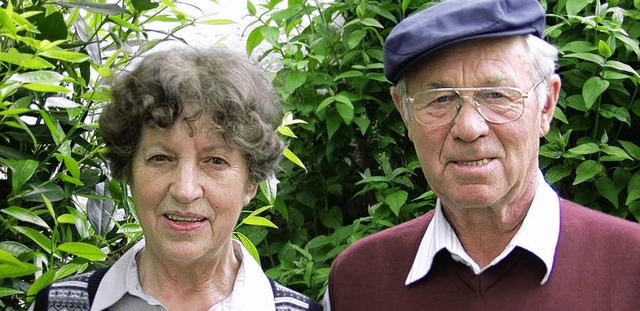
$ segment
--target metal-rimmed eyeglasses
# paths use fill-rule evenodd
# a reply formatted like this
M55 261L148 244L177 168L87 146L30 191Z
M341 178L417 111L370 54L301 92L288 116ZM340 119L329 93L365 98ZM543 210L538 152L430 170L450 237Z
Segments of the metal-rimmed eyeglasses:
M495 124L502 124L511 122L520 118L524 111L525 98L531 97L532 92L547 78L541 78L526 93L521 89L513 87L490 87L468 88L436 88L417 92L409 98L410 111L418 123L428 127L436 127L446 125L455 119L459 112L464 102L464 98L471 98L473 104L478 112L487 122ZM473 95L462 95L462 92L473 92Z

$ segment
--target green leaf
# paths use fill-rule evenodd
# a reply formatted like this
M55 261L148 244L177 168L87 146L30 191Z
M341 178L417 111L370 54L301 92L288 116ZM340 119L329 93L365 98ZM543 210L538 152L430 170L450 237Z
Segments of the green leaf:
M286 78L285 87L288 92L292 92L297 89L305 83L307 79L307 75L309 75L305 72L299 71L290 71L287 76Z
M591 42L585 41L572 41L561 47L560 50L563 52L590 52L596 50L596 48Z
M237 240L241 242L242 244L256 261L257 261L259 265L261 265L259 252L258 251L254 244L243 234L239 232L233 232L233 237Z
M157 8L160 5L157 3L155 3L150 0L132 0L131 3L135 10L135 11L140 12Z
M637 160L640 160L640 147L637 145L631 142L621 140L617 140L627 153L629 155Z
M592 154L596 153L600 151L600 147L598 144L594 143L584 143L568 150L568 152L570 152L583 155Z
M71 9L77 8L85 10L89 12L98 13L109 15L130 14L128 11L116 4L108 4L91 2L85 1L80 1L66 2L55 0L57 1L53 1L54 4Z
M327 115L326 120L326 126L328 138L331 139L343 123L343 119L340 115L336 113L336 114L331 113Z
M384 73L370 72L365 75L365 78L376 81L388 83L389 82Z
M55 66L47 61L43 59L32 54L24 53L19 53L16 49L12 48L7 52L0 52L0 62L3 62L20 66L24 67L26 69L32 69L36 70L50 68L54 68Z
M37 225L44 228L48 229L50 228L45 221L34 213L28 210L21 207L14 206L3 209L2 212L15 218L22 221Z
M204 20L198 21L198 24L211 25L228 25L235 24L237 23L232 20L226 19L206 19L208 20Z
M562 164L551 167L547 172L546 171L545 177L547 181L549 184L553 184L557 182L570 175L572 170L568 167Z
M32 249L31 249L23 244L15 241L4 241L0 242L0 249L2 249L8 252L14 256L15 257L22 255L22 254L32 252Z
M33 300L38 292L52 283L55 279L56 273L56 269L50 269L44 273L33 282L29 289L27 293L28 300L26 301L29 303Z
M372 18L365 18L361 20L360 19L360 23L366 26L374 27L379 28L384 28L384 27L381 23L376 20Z
M591 108L598 98L609 86L609 81L603 80L599 77L590 77L584 84L582 89L582 93L587 109Z
M628 110L622 107L607 104L600 106L599 112L602 116L609 119L614 118L620 121L625 123L629 126L631 126L631 116Z
M614 182L611 178L604 176L596 179L594 183L599 194L605 197L608 201L612 203L616 209L619 208L618 198L618 194L620 191L616 186Z
M606 58L607 58L611 57L613 53L612 49L608 46L606 42L602 40L599 40L598 45L598 50L599 54Z
M350 33L348 38L347 41L348 49L352 49L358 46L366 36L366 31L360 29Z
M612 157L608 160L613 161L632 160L632 158L622 149L618 147L612 146L606 146L601 150L605 153Z
M572 185L577 185L594 177L599 174L605 169L602 164L592 160L587 160L580 164L576 169L576 177Z
M48 93L61 93L66 94L72 92L72 91L63 86L46 84L32 83L30 84L25 84L21 86L24 88L33 91L37 92Z
M298 166L302 168L306 171L308 171L303 163L289 148L285 147L283 154L285 158L289 159L292 162Z
M398 190L386 196L385 197L384 201L388 204L390 208L396 216L397 218L399 215L401 207L405 204L405 203L408 197L408 193L407 192L402 190Z
M345 104L345 103L341 101L337 103L336 108L338 112L344 121L347 125L351 124L352 121L354 117L354 108L350 101L349 100L349 104Z
M38 71L34 71L23 73L17 73L11 76L7 81L15 81L23 83L28 83L51 84L56 84L60 82L64 79L64 76L54 71L49 71L42 70Z
M0 7L0 25L7 30L11 34L15 36L16 35L18 30L14 24L14 22L11 18L10 16L13 12L5 10L5 9Z
M247 3L247 10L249 13L249 14L253 16L257 14L257 10L256 8L251 1L252 0L248 0Z
M588 53L573 53L563 56L566 57L573 58L577 58L592 62L601 66L603 66L605 62L605 60L603 57L596 54Z
M278 42L278 40L280 33L278 28L274 27L264 26L265 27L260 27L260 31L264 37L265 40L269 43L274 46L279 47L280 45Z
M277 195L277 186L279 182L275 175L272 174L269 176L264 180L260 182L260 188L261 192L265 197L269 203L271 205L275 204L275 200Z
M108 234L112 230L115 225L114 215L116 211L116 205L112 198L107 185L103 182L102 182L95 185L95 186L91 193L94 197L89 198L86 205L86 211L87 217L91 226L95 231L97 235L104 236Z
M604 67L615 69L624 72L629 73L639 78L640 78L640 74L631 66L625 63L618 61L612 60L608 60L604 65Z
M63 214L57 218L57 222L60 223L76 225L76 221L75 219L72 215L68 214Z
M12 172L11 177L11 181L12 193L16 193L22 189L22 188L32 176L33 176L39 165L39 162L32 160L21 160L10 166Z
M297 138L297 137L294 133L289 127L285 126L278 126L277 131L281 134L288 137Z
M132 223L130 224L125 224L120 227L120 231L122 231L129 239L136 240L144 234L140 225L136 223Z
M638 188L636 189L630 190L626 199L626 201L625 205L629 205L633 202L638 201L636 200L640 199L640 188Z
M639 58L640 56L640 48L637 40L631 38L620 32L613 32L614 36L619 40L623 42L627 48L632 50Z
M364 76L363 72L355 70L351 70L342 73L335 77L334 81L336 81L347 78L360 78L364 77Z
M29 275L34 273L40 269L34 265L22 262L11 255L11 254L4 250L0 249L0 279L13 278Z
M22 291L11 288L0 287L0 298L3 297L14 295L22 294L24 292Z
M275 224L266 218L259 216L248 216L242 220L242 223L248 225L260 226L274 228L278 228Z
M361 135L365 135L369 126L371 122L372 121L365 117L355 117L353 120L353 122L357 125L360 130Z
M33 241L37 244L46 252L50 254L51 253L52 241L46 236L40 232L33 229L29 227L17 226L12 226L15 230L24 235Z
M335 206L319 211L319 218L321 222L325 227L337 230L342 226L343 220L342 210L338 206Z
M93 245L81 242L70 242L66 243L63 243L56 248L60 251L66 252L74 255L80 257L93 261L98 261L104 259L107 255L103 252L97 247Z
M327 107L327 106L336 101L336 98L333 96L327 98L321 102L316 110L316 114L317 113L321 111Z
M51 183L47 183L42 185L36 186L30 184L34 189L25 193L22 197L25 201L36 202L44 202L42 197L44 196L52 202L60 201L66 198L65 191L59 186L55 184Z
M40 52L39 55L40 56L66 61L73 63L79 63L90 60L90 56L86 54L58 49L51 49L53 50L48 50Z
M585 7L591 3L591 0L568 0L566 4L567 14L570 15L578 15L578 13L582 11Z

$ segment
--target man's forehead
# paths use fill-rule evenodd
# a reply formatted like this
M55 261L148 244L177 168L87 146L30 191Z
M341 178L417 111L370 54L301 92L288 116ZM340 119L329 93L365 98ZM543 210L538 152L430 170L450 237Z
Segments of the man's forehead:
M414 65L406 74L406 81L413 85L421 88L452 87L471 87L471 85L460 85L473 79L475 86L509 86L523 74L530 69L527 53L523 40L518 37L513 37L473 42L464 42L434 53Z

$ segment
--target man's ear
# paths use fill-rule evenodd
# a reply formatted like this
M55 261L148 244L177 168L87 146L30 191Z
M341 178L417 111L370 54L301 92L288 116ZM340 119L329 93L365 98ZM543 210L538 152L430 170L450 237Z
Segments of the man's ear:
M554 115L555 109L559 96L561 85L561 81L559 75L553 74L548 80L547 87L548 85L547 97L545 106L541 108L540 115L540 137L545 136L550 130L550 125Z
M397 109L401 115L408 132L408 136L412 141L411 128L411 124L410 126L408 107L406 107L403 101L402 97L395 86L391 86L390 93Z

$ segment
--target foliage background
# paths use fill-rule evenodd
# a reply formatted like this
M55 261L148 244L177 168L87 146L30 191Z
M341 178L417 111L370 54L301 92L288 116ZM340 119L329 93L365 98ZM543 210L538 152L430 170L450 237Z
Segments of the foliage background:
M277 197L273 195L274 183L265 183L237 228L236 237L255 247L264 268L271 277L321 300L332 259L359 238L417 216L434 207L435 199L425 182L401 120L388 94L390 85L382 73L382 43L393 26L409 14L430 5L430 1L404 0L347 0L332 2L296 0L248 3L247 52L271 69L289 116L279 131L291 141L278 183ZM0 307L23 310L32 295L55 279L110 264L142 234L123 184L109 180L101 154L101 145L92 116L109 98L104 80L162 40L179 40L174 32L200 23L223 24L229 21L195 18L181 11L169 0L123 0L113 4L77 1L2 1L0 7L0 140ZM541 164L546 176L562 196L582 204L636 222L640 217L639 81L640 0L543 0L548 13L546 37L562 51L558 70L564 82L551 133L541 140ZM149 26L151 22L167 23L169 31L158 33Z

